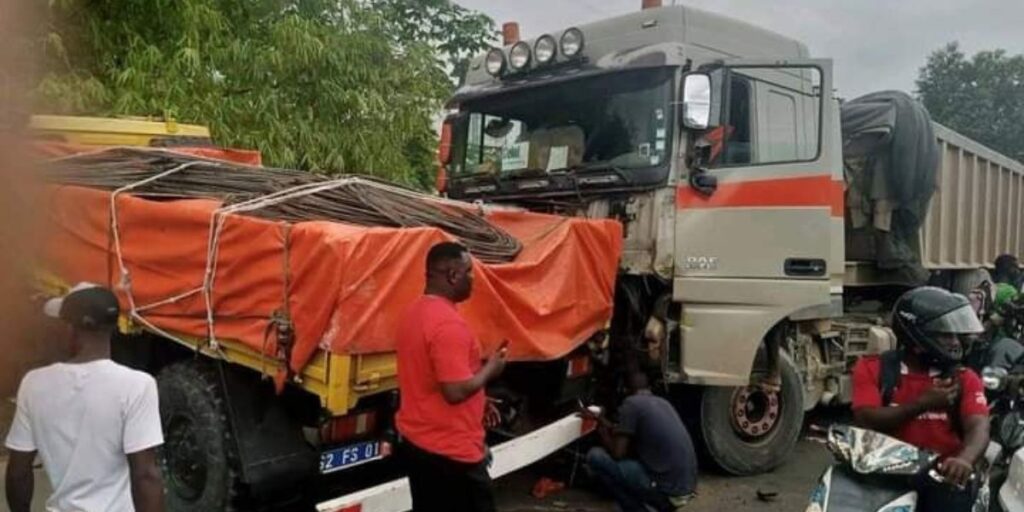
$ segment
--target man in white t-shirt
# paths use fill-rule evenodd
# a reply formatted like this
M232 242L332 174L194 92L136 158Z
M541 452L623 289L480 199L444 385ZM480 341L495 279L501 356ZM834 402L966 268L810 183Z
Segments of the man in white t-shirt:
M71 360L31 371L22 379L17 398L17 411L5 444L10 451L6 477L7 502L12 512L29 512L34 489L33 462L38 452L54 491L46 503L47 511L103 512L163 512L163 487L155 451L163 443L155 379L148 375L117 364L110 360L110 341L117 324L119 309L117 298L109 289L82 283L64 297L48 301L44 309L47 314L61 319L70 326L72 347L75 354Z

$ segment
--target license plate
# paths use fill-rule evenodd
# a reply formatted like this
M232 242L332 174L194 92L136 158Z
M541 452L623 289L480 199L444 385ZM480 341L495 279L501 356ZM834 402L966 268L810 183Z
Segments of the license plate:
M320 473L325 474L349 468L383 458L385 454L383 453L381 441L370 441L347 446L327 451L321 453L320 466Z

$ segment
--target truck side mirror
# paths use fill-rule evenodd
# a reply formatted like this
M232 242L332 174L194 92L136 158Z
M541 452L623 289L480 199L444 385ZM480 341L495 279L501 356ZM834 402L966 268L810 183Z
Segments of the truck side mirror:
M710 126L711 118L712 95L711 88L711 79L709 75L701 73L694 73L684 76L682 111L682 121L685 128L696 130L704 130Z
M456 119L454 116L450 116L449 118L445 119L441 127L441 132L437 154L439 163L443 166L448 165L451 161L451 147L453 135L453 130Z

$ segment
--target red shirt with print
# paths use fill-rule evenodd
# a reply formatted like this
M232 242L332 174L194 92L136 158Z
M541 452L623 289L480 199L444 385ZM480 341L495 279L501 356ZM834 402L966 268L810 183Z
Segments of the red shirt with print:
M397 331L397 354L400 406L396 419L398 430L406 440L423 450L462 462L475 463L482 461L485 454L483 419L486 399L482 390L459 404L450 404L445 400L440 387L441 383L461 382L470 379L481 367L480 347L466 323L458 313L454 304L442 297L426 295L414 302L406 311Z
M947 411L928 411L907 422L895 433L895 437L913 445L936 452L943 456L954 456L961 450L962 441L956 432ZM860 359L853 368L852 376L853 384L853 409L883 406L879 385L881 362L879 356L867 356ZM971 369L963 369L960 374L961 398L959 414L964 418L975 415L988 415L988 407L981 378ZM933 387L934 374L910 372L906 366L902 365L899 383L892 395L892 406L913 403L925 392Z

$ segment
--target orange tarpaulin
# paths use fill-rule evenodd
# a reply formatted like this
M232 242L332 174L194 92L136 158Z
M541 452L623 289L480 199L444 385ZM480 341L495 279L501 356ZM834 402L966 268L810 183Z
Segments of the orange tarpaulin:
M271 316L287 312L294 324L296 339L289 366L299 372L318 348L338 353L360 354L392 351L396 327L403 308L423 292L425 254L434 243L452 238L436 228L369 228L334 222L289 223L229 214L218 242L212 293L215 337L240 341L267 354L276 354L276 341L266 335ZM523 250L512 263L484 264L475 260L474 294L460 309L488 352L508 338L512 360L550 360L568 353L606 325L612 314L612 297L623 234L615 221L568 218L522 212L494 211L486 218L522 241ZM155 201L124 194L117 199L116 227L128 279L123 279L112 240L110 192L70 186L51 187L47 209L53 224L46 251L50 269L68 282L89 281L114 284L126 309L129 290L143 317L161 329L206 338L208 327L204 294L194 292L202 286L208 263L208 243L212 214L222 204L214 200ZM146 308L176 296L179 300Z

